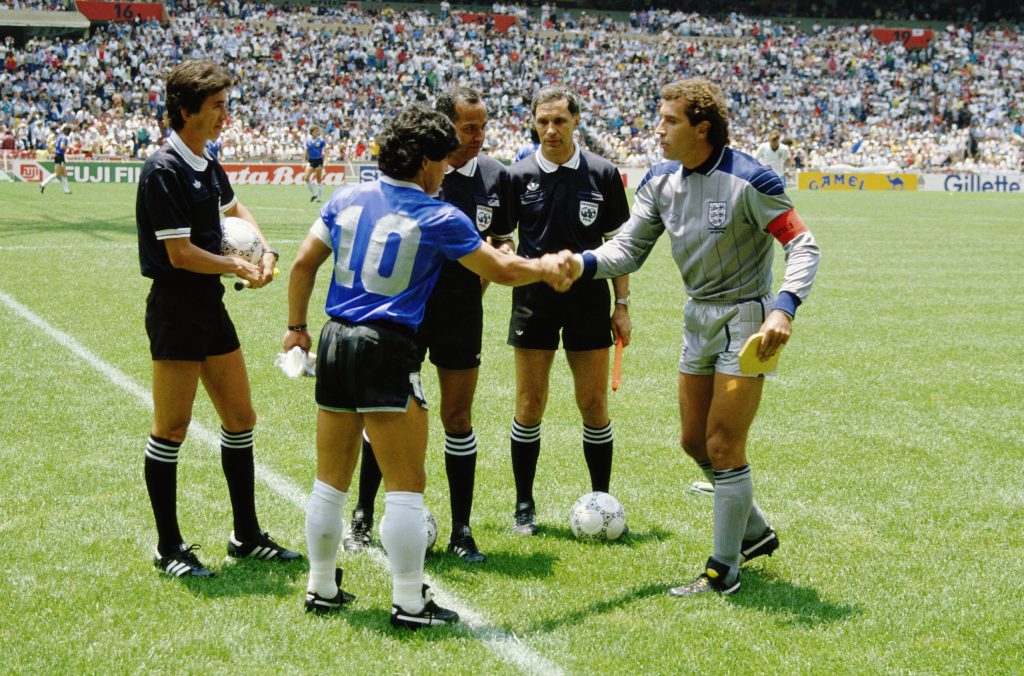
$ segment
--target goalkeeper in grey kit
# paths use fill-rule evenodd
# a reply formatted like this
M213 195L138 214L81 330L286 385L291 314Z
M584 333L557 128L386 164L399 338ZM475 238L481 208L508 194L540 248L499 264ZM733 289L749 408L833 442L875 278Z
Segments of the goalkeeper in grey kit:
M653 167L639 186L629 220L615 237L597 249L574 255L573 278L612 278L637 271L666 229L689 298L684 311L684 330L678 380L681 444L715 486L713 552L703 571L693 582L668 590L673 597L715 593L730 594L740 589L740 564L758 556L769 555L779 546L778 537L754 499L752 475L745 451L748 432L760 402L764 378L741 373L737 356L750 334L764 333L757 355L764 362L789 341L796 310L809 294L819 264L819 248L785 192L782 177L744 153L729 148L727 108L721 88L703 79L687 79L662 87L658 133L666 161ZM783 246L786 258L784 280L777 296L771 292L774 239Z

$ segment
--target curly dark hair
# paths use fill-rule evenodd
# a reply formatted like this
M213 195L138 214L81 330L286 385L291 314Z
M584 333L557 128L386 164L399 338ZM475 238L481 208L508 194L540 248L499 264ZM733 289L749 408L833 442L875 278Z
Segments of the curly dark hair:
M208 97L232 86L233 78L225 68L215 62L207 60L194 60L183 62L172 69L167 78L166 87L166 110L163 121L165 125L179 132L185 125L182 110L193 114L198 112Z
M451 88L439 95L435 102L435 109L445 114L448 118L454 122L456 118L456 104L461 101L470 105L474 105L481 102L482 100L478 92L468 87L457 86Z
M706 120L711 124L707 139L716 151L727 145L729 141L729 127L728 110L723 91L718 85L702 78L694 78L673 82L662 87L660 94L662 100L684 100L684 112L692 126Z
M398 180L410 180L420 171L424 157L436 162L445 158L461 145L453 123L444 113L435 110L424 104L416 103L404 108L388 122L377 138L379 147L378 162L380 171L385 175Z

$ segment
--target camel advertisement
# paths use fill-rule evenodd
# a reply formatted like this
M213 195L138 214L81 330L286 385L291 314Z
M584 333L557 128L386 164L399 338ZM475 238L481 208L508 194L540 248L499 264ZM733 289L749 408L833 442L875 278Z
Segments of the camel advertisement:
M905 190L914 191L918 189L918 178L916 174L896 173L879 173L849 171L845 172L798 172L798 186L800 190L823 191L900 191Z

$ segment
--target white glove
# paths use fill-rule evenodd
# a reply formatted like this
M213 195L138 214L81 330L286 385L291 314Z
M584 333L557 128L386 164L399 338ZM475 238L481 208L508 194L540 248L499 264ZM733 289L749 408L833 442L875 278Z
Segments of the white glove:
M280 367L283 373L288 377L294 379L304 376L315 376L315 366L316 354L311 352L308 354L298 346L295 346L286 353L279 353L276 357L274 362L276 366Z

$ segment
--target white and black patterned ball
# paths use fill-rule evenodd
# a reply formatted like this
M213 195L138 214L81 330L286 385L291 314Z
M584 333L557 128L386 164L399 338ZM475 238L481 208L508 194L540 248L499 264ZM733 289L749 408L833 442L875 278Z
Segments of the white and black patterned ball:
M573 506L570 513L570 527L573 533L577 538L585 540L614 540L620 537L626 529L625 514L623 506L616 498L606 492L591 492L580 497Z
M429 509L424 506L423 509L423 515L424 525L427 535L427 539L426 548L428 552L432 549L436 542L438 534L438 529L436 521Z
M248 261L258 266L263 253L263 245L254 227L246 220L236 217L226 217L222 223L222 242L221 251L222 255L237 257Z

